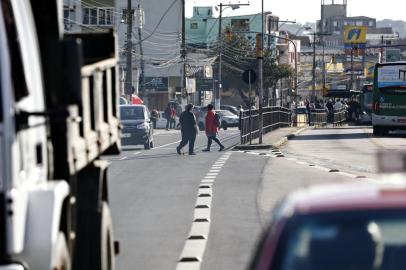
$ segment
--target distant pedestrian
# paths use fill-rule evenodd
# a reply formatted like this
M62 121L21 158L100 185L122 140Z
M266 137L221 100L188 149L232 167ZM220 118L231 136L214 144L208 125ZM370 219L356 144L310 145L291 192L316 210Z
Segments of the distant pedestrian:
M179 145L176 149L177 152L180 156L181 152L181 149L187 144L189 144L189 155L197 155L194 151L194 145L197 133L197 129L196 120L194 115L192 111L191 111L193 107L192 103L185 106L185 111L181 113L179 121L181 125L181 133L182 139Z
M173 105L171 108L170 126L171 129L176 127L176 122L177 112L175 107Z
M159 114L157 110L154 108L153 110L152 108L151 115L151 121L153 125L153 128L156 129L157 119L159 118Z
M221 144L220 140L216 137L219 129L220 127L220 122L218 116L214 110L213 109L213 105L209 103L208 107L208 111L205 120L205 131L208 139L207 148L202 151L206 152L210 151L210 146L211 148L212 141L214 141L220 146L220 150L218 151L223 151L225 146Z
M166 126L166 130L169 130L171 117L171 106L169 102L164 112L165 119L167 120Z

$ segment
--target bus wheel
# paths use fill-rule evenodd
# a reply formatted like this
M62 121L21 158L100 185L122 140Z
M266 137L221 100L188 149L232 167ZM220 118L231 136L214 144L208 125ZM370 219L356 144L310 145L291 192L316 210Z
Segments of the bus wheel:
M69 253L65 236L62 232L59 232L56 243L53 250L52 261L52 270L71 270L71 262Z
M373 135L377 136L381 135L381 128L380 127L374 126L373 129Z

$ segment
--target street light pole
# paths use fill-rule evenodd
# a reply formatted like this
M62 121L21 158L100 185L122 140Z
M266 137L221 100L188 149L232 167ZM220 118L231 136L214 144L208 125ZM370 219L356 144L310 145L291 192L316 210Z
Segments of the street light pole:
M219 6L219 18L218 43L218 84L216 88L214 102L215 100L214 108L215 106L215 110L219 110L220 108L220 95L222 87L222 15L223 7L231 7L234 11L234 9L238 9L241 6L247 6L250 4L226 4L220 3Z
M313 59L312 76L312 94L311 101L314 102L315 102L315 97L316 79L316 34L314 31L313 36Z
M221 2L219 5L220 8L219 13L219 22L218 41L219 54L218 67L218 84L216 88L215 97L215 110L219 110L220 108L220 93L222 86L222 40L221 36L222 30L222 15L223 5Z
M258 57L259 59L258 63L259 83L259 144L262 144L263 140L263 49L264 27L264 0L262 0L261 3L261 29L260 48L260 52Z
M131 100L132 90L132 46L133 48L132 41L132 9L131 0L127 0L127 19L127 27L126 40L127 44L126 49L126 70L125 89L125 93L128 97L129 102Z

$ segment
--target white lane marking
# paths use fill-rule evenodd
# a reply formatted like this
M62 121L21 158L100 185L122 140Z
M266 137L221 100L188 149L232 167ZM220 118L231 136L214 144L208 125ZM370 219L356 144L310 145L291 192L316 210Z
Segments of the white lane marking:
M158 149L163 148L167 146L177 144L181 142L181 140L174 142L163 145L157 147L151 148L154 149Z
M133 153L133 155L137 155L141 153L142 152L137 152Z
M202 180L199 186L198 195L196 202L194 214L194 221L192 224L188 237L186 241L177 265L176 270L200 270L208 239L210 230L210 221L212 204L213 190L213 185L217 176L220 172L221 168L228 159L232 153L227 151L215 164L221 163L221 166L215 165L212 166L209 172Z
M128 158L129 157L125 156L119 159L120 161L124 160Z

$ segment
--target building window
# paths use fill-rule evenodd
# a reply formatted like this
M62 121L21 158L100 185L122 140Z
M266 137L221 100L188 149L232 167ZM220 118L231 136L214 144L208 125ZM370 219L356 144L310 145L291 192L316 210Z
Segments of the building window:
M75 13L75 9L73 8L67 7L69 6L64 6L64 24L65 30L70 30L75 23L76 18Z
M112 25L113 21L113 8L101 8L94 7L90 8L83 8L83 24L90 25Z
M190 26L191 29L198 29L198 23L191 23Z
M363 26L363 21L357 21L356 24L356 26Z
M231 27L233 31L249 31L249 19L232 19L231 22Z
M333 21L333 26L336 27L338 26L338 22L337 21Z
M374 22L373 21L369 21L369 26L372 27L374 26Z

